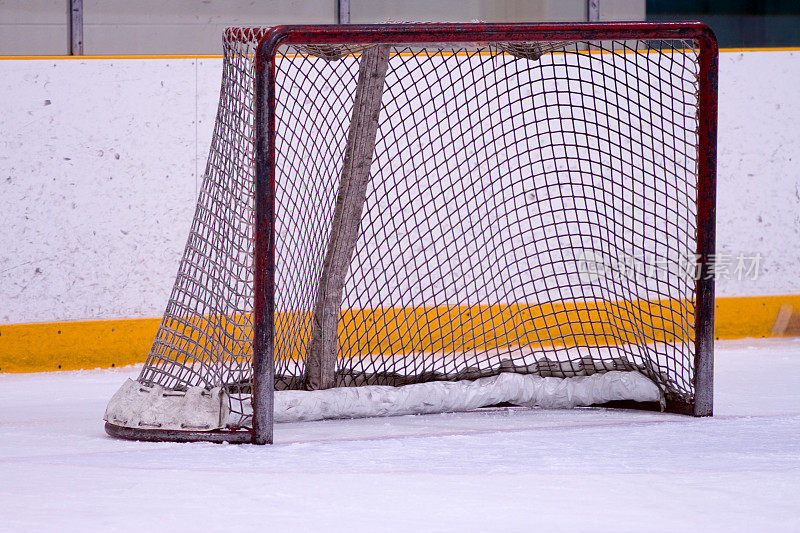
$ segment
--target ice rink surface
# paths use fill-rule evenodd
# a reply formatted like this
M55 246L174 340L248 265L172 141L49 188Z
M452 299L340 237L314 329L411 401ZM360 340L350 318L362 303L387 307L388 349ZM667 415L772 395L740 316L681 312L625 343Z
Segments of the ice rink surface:
M105 435L101 418L108 400L126 378L136 376L138 368L35 374L0 374L0 531L374 531L748 531L800 531L800 338L718 342L715 361L715 417L704 419L650 412L579 409L566 411L505 409L469 413L301 423L277 425L275 446L119 442Z

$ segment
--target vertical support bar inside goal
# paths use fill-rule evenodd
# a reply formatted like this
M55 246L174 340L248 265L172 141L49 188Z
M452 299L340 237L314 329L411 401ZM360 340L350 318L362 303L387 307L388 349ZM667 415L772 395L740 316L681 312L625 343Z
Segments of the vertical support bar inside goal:
M275 48L262 41L259 45L256 54L255 97L255 203L254 290L252 396L253 418L253 444L269 444L273 443L274 398L275 244L275 226L274 222L275 202L275 113Z
M371 165L375 149L385 78L389 61L389 46L377 45L362 50L359 62L359 72L348 136L328 245L318 286L306 356L306 388L310 390L334 388L338 346L338 325L342 304L345 279L350 266L358 238L363 209L366 201Z
M696 284L694 385L694 416L711 416L713 412L713 362L714 340L714 306L715 284L710 262L714 260L715 243L717 122L718 84L718 45L713 32L706 27L696 39L699 49L698 144L697 258L699 262L696 274L698 278Z

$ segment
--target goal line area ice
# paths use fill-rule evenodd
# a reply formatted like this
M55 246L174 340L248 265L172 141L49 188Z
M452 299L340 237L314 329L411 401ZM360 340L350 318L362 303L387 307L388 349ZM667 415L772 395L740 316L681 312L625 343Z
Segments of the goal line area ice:
M716 343L715 417L696 418L666 413L596 409L485 409L463 413L276 424L275 447L133 442L107 437L100 419L109 398L126 378L136 376L139 368L30 374L0 374L0 509L6 510L0 531L140 531L230 530L231 524L263 524L265 528L290 531L532 531L800 531L800 438L800 339L762 339Z

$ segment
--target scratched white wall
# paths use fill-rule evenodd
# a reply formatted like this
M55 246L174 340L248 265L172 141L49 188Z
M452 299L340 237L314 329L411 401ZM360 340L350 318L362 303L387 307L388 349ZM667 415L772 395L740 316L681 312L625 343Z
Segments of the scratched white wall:
M0 323L159 316L163 311L190 223L199 179L203 170L215 114L221 64L219 59L0 60L0 275ZM721 56L718 212L718 248L734 279L719 279L718 295L800 294L800 124L800 100L794 97L800 84L800 52L730 52ZM758 253L761 257L756 279L735 279L736 256L742 254L749 264Z
M734 52L721 54L720 71L718 218L718 253L752 255L760 253L762 257L757 280L719 280L717 294L723 296L786 294L800 294L800 101L797 97L800 86L800 52Z
M192 216L198 175L202 174L218 96L221 59L126 59L122 60L62 60L0 61L0 194L0 323L82 319L159 316L162 312Z

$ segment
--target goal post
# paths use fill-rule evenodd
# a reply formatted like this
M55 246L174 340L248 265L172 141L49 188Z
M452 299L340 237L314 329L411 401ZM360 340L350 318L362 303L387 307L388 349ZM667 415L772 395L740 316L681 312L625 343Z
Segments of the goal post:
M223 83L212 149L191 233L164 319L140 378L125 384L108 405L106 429L111 435L151 440L199 440L272 443L274 422L467 410L502 403L542 407L637 406L703 416L713 414L713 261L715 236L717 45L712 32L700 23L473 24L427 23L227 29Z

